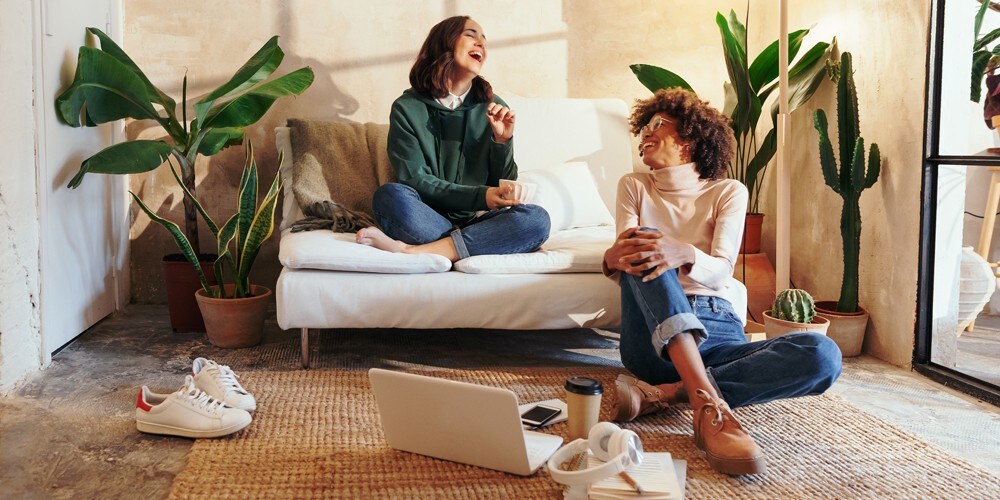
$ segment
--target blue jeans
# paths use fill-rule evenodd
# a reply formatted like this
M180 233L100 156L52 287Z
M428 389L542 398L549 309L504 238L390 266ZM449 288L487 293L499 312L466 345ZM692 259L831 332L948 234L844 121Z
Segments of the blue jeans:
M409 186L398 183L388 183L378 188L373 197L373 212L379 227L390 237L408 244L425 244L447 237L452 238L460 259L476 255L526 253L538 250L548 238L551 224L548 213L541 206L524 204L487 212L456 227L446 218L422 201L416 190Z
M824 393L841 374L841 352L834 342L825 336L811 333L797 333L753 343L747 342L741 322L729 302L719 297L685 295L677 277L676 270L672 270L645 284L641 278L622 273L621 286L622 316L620 349L623 365L641 380L654 385L681 381L674 364L661 356L668 341L679 332L690 331L699 343L699 351L713 385L732 408L779 399Z

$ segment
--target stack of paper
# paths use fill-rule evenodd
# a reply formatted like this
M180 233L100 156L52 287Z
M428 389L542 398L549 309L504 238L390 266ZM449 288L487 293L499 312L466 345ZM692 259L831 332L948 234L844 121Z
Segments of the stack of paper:
M627 473L636 484L643 490L642 495L620 475L615 475L588 486L587 494L590 499L606 500L630 498L642 498L668 500L683 500L686 469L686 462L682 460L672 460L670 453L660 453L645 453L643 462L639 465L628 469ZM588 459L588 467L594 467L602 463L595 457L589 454Z

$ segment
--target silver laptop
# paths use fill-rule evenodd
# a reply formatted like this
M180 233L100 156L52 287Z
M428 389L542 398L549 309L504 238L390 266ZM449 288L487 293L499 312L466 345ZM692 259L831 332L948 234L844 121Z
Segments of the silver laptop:
M520 475L531 475L562 445L563 437L523 430L516 395L510 390L374 368L368 372L380 414L383 431L388 444L395 449Z

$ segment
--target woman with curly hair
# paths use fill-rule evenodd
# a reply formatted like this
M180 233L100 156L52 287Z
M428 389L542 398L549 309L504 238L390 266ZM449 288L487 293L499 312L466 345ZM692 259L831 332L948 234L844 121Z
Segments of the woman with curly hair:
M764 454L732 414L730 408L779 399L822 393L837 379L841 369L841 352L828 337L810 333L799 333L748 344L744 334L746 290L732 275L739 250L748 198L745 185L723 176L734 153L734 138L726 117L692 93L681 89L664 89L637 103L630 118L631 131L640 137L639 153L651 172L627 174L618 184L616 224L620 235L604 255L604 273L621 284L622 319L620 348L623 365L636 377L621 375L616 382L617 397L616 420L625 422L685 401L694 409L694 438L711 466L726 474L751 474L765 471Z
M499 187L500 179L516 180L518 173L513 157L514 113L500 98L495 96L490 85L480 74L487 57L486 37L481 26L467 16L453 16L432 27L418 54L409 76L411 86L392 105L389 122L388 155L400 183L387 183L374 192L372 207L378 227L368 227L357 232L357 242L392 252L440 254L454 261L475 255L521 253L535 251L547 240L550 229L549 215L541 206L520 203L511 196L511 186Z

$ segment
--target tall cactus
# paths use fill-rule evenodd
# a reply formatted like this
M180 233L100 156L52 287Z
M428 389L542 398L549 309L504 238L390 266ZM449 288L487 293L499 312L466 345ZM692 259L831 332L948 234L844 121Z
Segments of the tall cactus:
M844 272L841 292L837 307L838 312L856 312L858 308L858 272L860 248L861 216L859 200L862 191L874 185L880 173L880 158L878 144L871 145L866 172L864 140L860 135L857 96L853 75L851 54L845 51L841 58L837 95L838 129L840 167L839 172L827 128L826 113L821 108L814 113L814 125L819 134L819 152L824 180L844 201L841 220L844 260Z
M771 316L777 319L799 323L811 323L816 314L814 301L812 296L804 290L796 289L786 289L777 295L772 307Z

